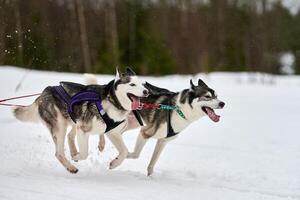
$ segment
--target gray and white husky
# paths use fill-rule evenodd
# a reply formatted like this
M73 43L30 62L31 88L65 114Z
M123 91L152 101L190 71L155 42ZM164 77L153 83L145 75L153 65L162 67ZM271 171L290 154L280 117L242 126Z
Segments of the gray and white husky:
M74 117L77 123L74 123L70 117L67 104L62 101L54 87L48 86L31 106L23 107L18 107L14 108L14 114L16 118L22 121L27 121L36 122L40 121L48 127L54 142L56 150L55 156L66 169L72 173L77 173L78 169L65 157L64 148L64 142L68 126L72 127L68 135L70 149L73 160L82 160L87 158L88 154L88 139L90 134L95 134L100 135L104 133L106 129L106 125L97 108L94 102L84 101L75 105L74 110ZM127 116L130 112L132 99L139 97L143 97L148 95L148 90L131 69L127 68L126 73L122 74L117 70L115 79L106 85L90 85L86 86L74 83L62 82L61 85L68 94L72 96L82 91L91 91L95 92L101 96L103 109L114 122L119 122L121 123L107 133L108 137L118 150L119 154L110 164L110 168L114 168L121 164L123 160L127 157L128 151L119 132L124 131L127 126ZM79 149L78 153L74 143L76 133Z
M198 86L193 84L192 79L190 82L190 88L176 93L170 91L162 88L159 88L148 83L145 86L150 90L150 95L146 98L141 98L141 102L153 104L169 104L177 106L181 110L185 117L186 118L181 117L175 110L169 111L158 109L146 109L138 111L146 125L142 127L139 134L135 145L134 152L128 154L127 158L134 159L138 158L145 144L149 138L155 138L157 141L151 160L148 166L148 176L154 173L153 172L154 167L163 149L169 141L175 139L180 132L190 124L204 116L208 116L213 122L218 122L220 117L214 111L214 109L220 109L224 107L225 103L219 100L215 91L207 86L200 78L198 81ZM139 126L132 117L128 119L129 127L133 128Z

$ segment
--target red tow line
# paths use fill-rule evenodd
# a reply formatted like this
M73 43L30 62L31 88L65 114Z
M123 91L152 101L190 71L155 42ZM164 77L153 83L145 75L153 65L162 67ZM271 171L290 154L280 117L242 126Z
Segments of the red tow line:
M41 93L37 93L35 94L25 95L21 96L13 97L5 99L0 100L0 107L1 105L4 106L18 106L25 107L25 105L13 104L1 103L4 102L12 100L26 98L34 96L38 96L42 94Z
M159 104L149 104L143 103L142 106L142 108L149 109L156 109L160 108L161 105Z
M159 104L155 104L141 103L139 99L134 98L131 104L131 109L134 110L149 109L158 109L162 106Z

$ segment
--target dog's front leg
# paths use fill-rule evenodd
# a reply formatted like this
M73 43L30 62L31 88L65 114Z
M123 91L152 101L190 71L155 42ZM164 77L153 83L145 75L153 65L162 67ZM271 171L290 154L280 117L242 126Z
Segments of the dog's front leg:
M76 129L76 125L73 125L72 128L68 134L68 141L70 153L72 158L78 154L78 153L75 143Z
M141 131L137 138L134 150L134 152L129 153L127 157L129 159L137 159L139 156L144 146L148 140L148 138L145 138L143 133L142 130Z
M77 141L79 149L79 153L73 157L71 158L76 161L81 160L85 160L88 156L88 147L89 133L85 132L83 132L79 127L77 130Z
M99 139L98 148L101 153L104 149L105 147L105 138L104 134L100 134L99 137Z
M159 157L167 142L168 141L164 138L162 139L158 139L156 144L155 149L152 156L151 160L148 166L148 176L152 175L153 174L153 170L156 163Z
M119 154L112 162L111 160L110 167L108 168L113 169L120 165L124 160L127 156L128 154L128 150L124 142L121 134L120 133L112 132L110 133L107 134L107 135L110 140L117 149L119 153Z

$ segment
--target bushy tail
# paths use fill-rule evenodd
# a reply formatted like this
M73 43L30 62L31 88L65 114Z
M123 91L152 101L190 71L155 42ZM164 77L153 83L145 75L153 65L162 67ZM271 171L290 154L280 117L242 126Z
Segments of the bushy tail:
M98 83L97 80L96 76L92 74L84 74L85 84L88 85L93 85Z
M26 122L38 122L39 120L39 118L38 107L36 103L34 103L28 106L22 107L21 106L15 107L13 109L13 113L16 118L21 121Z

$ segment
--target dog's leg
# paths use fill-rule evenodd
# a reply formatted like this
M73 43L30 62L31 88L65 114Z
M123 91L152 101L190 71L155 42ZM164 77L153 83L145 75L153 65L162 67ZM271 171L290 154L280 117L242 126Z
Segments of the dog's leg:
M139 156L144 146L148 140L149 139L145 138L142 132L143 131L141 131L137 138L134 150L134 152L129 153L127 157L129 159L137 159Z
M117 133L109 133L107 135L110 140L117 149L119 153L119 154L112 162L111 160L110 167L108 168L113 169L121 164L127 156L128 154L128 150L125 144L124 143L123 139L121 134Z
M55 155L56 157L60 162L69 172L73 173L77 173L78 171L78 169L74 166L66 159L64 151L64 144L66 132L66 127L55 127L51 129L51 131L52 137L56 147L56 151Z
M77 141L79 149L79 153L72 158L72 159L76 161L81 160L85 160L88 156L88 147L89 133L85 132L84 132L79 128L77 128Z
M72 128L68 134L68 142L70 151L71 157L73 157L78 154L78 153L75 143L76 129L76 125L73 125Z
M104 134L100 134L99 137L99 139L98 148L101 153L104 149L105 147L105 138Z
M156 163L159 157L167 142L165 139L158 139L156 144L155 149L152 156L151 160L148 166L148 176L152 175L153 174L153 170Z

